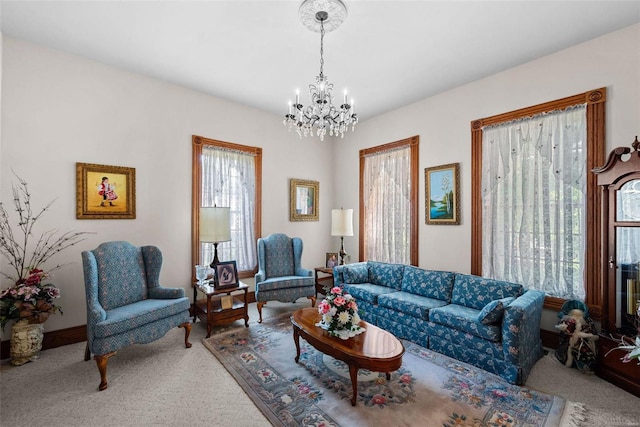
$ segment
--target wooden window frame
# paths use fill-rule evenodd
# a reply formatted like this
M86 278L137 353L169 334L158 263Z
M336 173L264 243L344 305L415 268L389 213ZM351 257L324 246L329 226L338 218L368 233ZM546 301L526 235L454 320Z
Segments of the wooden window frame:
M241 145L193 135L192 138L192 265L198 265L201 256L200 249L199 233L200 223L199 214L201 203L202 173L201 160L203 145L243 152L255 156L255 174L256 178L255 201L255 216L256 220L254 225L255 229L256 243L261 234L262 178L262 148ZM239 271L238 278L252 278L258 270L257 264L253 270Z
M600 262L601 237L600 210L601 196L595 176L591 171L604 163L606 143L605 138L605 118L606 88L600 88L572 96L497 115L472 121L471 126L472 170L471 247L471 274L482 276L482 196L481 191L482 169L482 151L483 127L493 125L581 104L587 104L586 112L587 126L587 200L585 229L586 234L584 280L585 290L585 302L589 307L591 316L599 320L601 314L603 298L603 288L600 279ZM544 305L545 309L560 311L565 299L547 296Z
M365 236L364 229L365 216L364 207L364 171L365 157L386 151L409 147L410 149L411 182L410 191L411 200L410 223L410 259L411 265L418 266L419 257L418 246L418 197L419 175L418 171L419 157L419 136L415 136L378 146L360 150L359 153L360 158L359 189L359 261L364 261Z

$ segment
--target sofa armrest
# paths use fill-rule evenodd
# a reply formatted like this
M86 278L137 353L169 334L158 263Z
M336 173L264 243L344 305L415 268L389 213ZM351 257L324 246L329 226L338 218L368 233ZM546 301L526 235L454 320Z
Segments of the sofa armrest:
M175 299L179 298L184 297L185 293L183 288L168 288L159 286L157 287L149 288L149 298L154 299Z
M343 272L346 267L347 269L347 265L338 265L333 267L333 274L334 286L341 287L343 287L344 283L344 279Z
M542 313L545 295L543 292L535 290L528 290L506 307L502 325L503 347L504 357L507 362L520 366L524 364L525 360L531 354L538 354L541 348L540 327Z

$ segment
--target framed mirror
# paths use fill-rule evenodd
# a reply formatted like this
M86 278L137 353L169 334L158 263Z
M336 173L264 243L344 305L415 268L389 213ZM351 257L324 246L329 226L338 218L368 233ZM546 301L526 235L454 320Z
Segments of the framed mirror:
M290 179L290 221L319 221L319 182L306 180Z

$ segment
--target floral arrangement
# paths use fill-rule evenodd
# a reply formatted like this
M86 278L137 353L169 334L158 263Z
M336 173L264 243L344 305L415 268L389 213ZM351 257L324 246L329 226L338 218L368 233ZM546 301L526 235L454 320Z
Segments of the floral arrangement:
M53 256L83 240L81 236L88 232L69 232L58 234L57 230L51 230L42 233L35 245L30 245L30 238L34 236L33 229L43 214L52 206L53 200L38 211L33 211L27 183L16 175L19 185L12 184L13 204L18 217L15 223L19 231L15 234L11 226L13 222L4 206L0 201L0 254L8 260L8 268L0 270L0 276L9 280L12 284L9 288L0 292L0 325L3 329L11 319L25 319L32 323L43 323L51 313L62 312L59 306L53 304L53 299L60 297L60 289L49 283L42 282L49 277L49 273L63 266L59 264L45 272L41 267ZM11 269L12 274L7 273Z
M623 337L619 338L618 342L619 342L618 346L608 351L605 355L605 357L610 353L615 350L623 350L627 353L621 359L623 363L627 363L636 358L638 366L640 363L640 304L638 304L634 322L636 329L637 333L634 339Z
M339 337L345 339L356 335L366 330L359 325L360 319L357 304L352 295L345 293L342 287L335 286L329 290L325 299L318 304L318 310L322 317L321 321L316 325L328 331L330 335Z
M10 319L22 319L26 320L30 323L43 323L48 319L49 315L58 311L62 314L61 307L53 304L53 300L60 297L60 290L52 284L43 284L42 281L50 276L38 269L33 269L29 271L29 276L21 282L5 290L0 293L0 319L2 330Z

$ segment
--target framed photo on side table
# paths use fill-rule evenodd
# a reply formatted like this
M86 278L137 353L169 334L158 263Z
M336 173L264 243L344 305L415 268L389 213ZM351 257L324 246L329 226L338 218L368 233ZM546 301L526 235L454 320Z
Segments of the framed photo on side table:
M216 288L221 288L234 287L238 286L238 281L237 266L236 261L226 261L224 262L220 262L215 265L215 270L214 272L216 280Z
M459 163L454 163L433 167L425 168L425 224L437 224L460 225L460 194L459 171Z
M339 261L338 260L338 253L326 253L325 268L332 268L338 265Z

